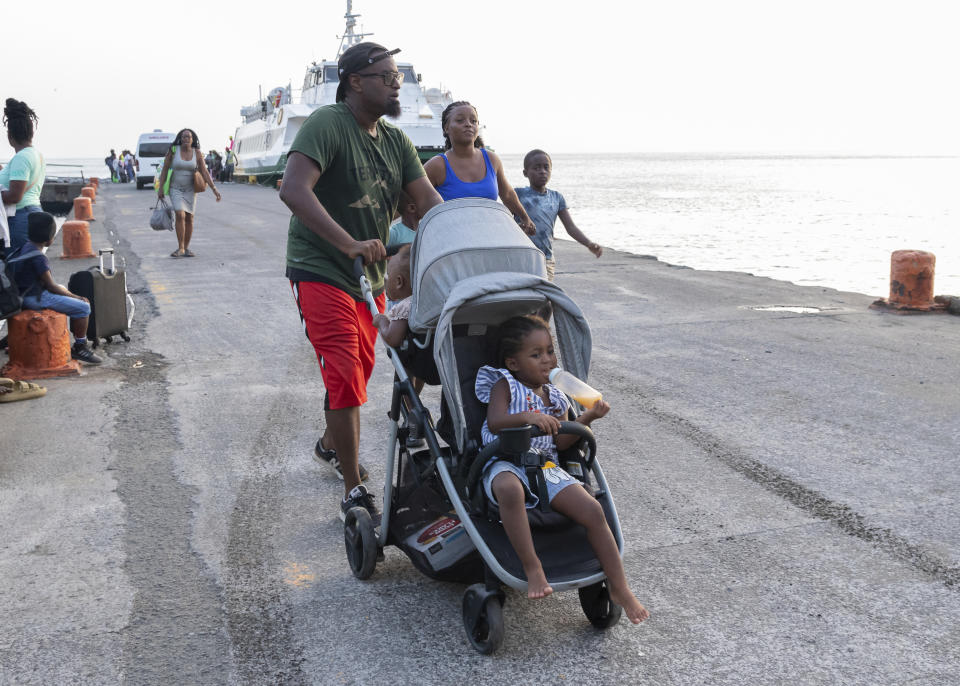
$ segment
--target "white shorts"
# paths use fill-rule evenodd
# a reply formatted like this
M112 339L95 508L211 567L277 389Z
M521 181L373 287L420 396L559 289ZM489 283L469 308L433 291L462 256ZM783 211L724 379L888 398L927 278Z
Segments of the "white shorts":
M491 462L484 468L483 479L484 490L487 496L492 502L496 502L492 489L492 481L500 472L509 471L515 474L523 485L526 493L526 508L531 509L537 507L539 500L538 496L530 490L528 477L524 469L506 460L496 460ZM579 482L558 465L543 469L547 492L548 502L552 502L557 494L565 488Z

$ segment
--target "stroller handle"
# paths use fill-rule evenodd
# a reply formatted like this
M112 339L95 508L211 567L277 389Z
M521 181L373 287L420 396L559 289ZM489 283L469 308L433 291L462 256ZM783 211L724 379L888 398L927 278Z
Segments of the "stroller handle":
M364 276L364 259L362 255L359 255L354 258L353 267L353 272L355 277L359 282ZM391 257L397 253L402 248L404 244L394 244L386 247L387 257Z
M353 267L353 273L360 285L363 298L367 305L372 315L378 314L379 312L372 294L372 288L364 272L364 259L361 254L354 258ZM399 250L403 244L388 246L386 249L388 257L395 255Z

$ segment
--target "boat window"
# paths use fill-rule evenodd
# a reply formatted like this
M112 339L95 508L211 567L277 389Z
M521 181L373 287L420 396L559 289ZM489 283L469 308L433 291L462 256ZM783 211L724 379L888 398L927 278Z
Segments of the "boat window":
M139 145L138 156L141 157L161 157L165 156L170 147L171 143L142 143Z
M397 68L404 76L403 84L417 84L417 78L412 66L401 66Z
M326 82L339 83L339 77L336 65L328 65L324 67L324 81Z

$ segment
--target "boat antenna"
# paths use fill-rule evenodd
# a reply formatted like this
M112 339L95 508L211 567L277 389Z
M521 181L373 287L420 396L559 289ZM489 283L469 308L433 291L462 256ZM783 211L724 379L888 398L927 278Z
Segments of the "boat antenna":
M341 43L337 53L337 61L345 50L362 41L365 37L375 35L371 32L365 34L362 29L359 33L355 33L356 19L362 15L352 13L352 0L346 0L347 7L345 16L346 24L344 33L341 37Z

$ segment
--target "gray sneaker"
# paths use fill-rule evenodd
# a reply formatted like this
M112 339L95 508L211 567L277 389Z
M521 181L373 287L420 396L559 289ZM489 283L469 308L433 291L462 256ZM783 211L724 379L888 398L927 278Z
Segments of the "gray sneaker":
M315 445L314 454L314 458L317 462L330 465L334 470L339 479L343 480L343 474L339 459L334 449L323 449L320 438ZM361 481L365 481L369 478L369 474L362 464L358 464L358 468Z
M92 352L86 345L78 344L74 344L71 351L72 358L88 364L100 364L104 361L101 357Z

